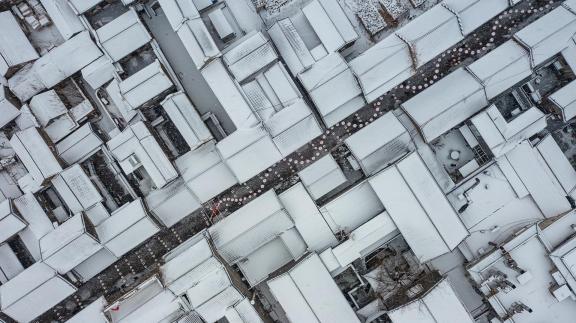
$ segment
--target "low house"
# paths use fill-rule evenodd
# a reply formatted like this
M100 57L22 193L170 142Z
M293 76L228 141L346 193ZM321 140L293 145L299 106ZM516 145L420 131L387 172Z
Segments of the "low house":
M17 210L15 209L11 200L7 199L0 203L0 243L3 243L17 234L27 226L26 221L22 219Z
M194 106L185 93L179 92L168 95L161 103L161 105L168 115L192 151L201 145L213 138L209 130L202 120Z
M124 173L128 175L136 171L143 169L150 178L153 184L157 188L161 188L178 177L178 173L150 131L142 121L129 126L121 133L107 142L108 148L114 157L119 163Z
M160 96L162 94L171 89L174 85L158 60L155 61L124 80L120 81L114 80L107 86L106 90L114 103L120 111L124 119L128 122L137 114L134 110L139 108Z
M126 204L112 213L110 217L105 220L96 227L97 234L100 241L114 256L118 257L122 256L161 230L148 215L141 200L139 199Z
M519 82L528 77L532 74L532 70L529 52L516 41L513 39L506 42L468 66L468 70L481 81L485 88L487 98L491 100Z
M104 200L100 194L96 187L88 177L85 172L79 164L76 164L64 170L52 179L52 184L70 211L74 214L85 211Z
M140 20L135 10L132 8L123 14L96 30L97 39L108 56L109 56L114 63L143 46L152 39L145 27Z
M389 112L344 140L346 144L360 164L365 174L370 175L375 173L379 170L386 167L414 149L413 148L412 140L408 132L393 113Z
M186 308L181 299L177 297L168 290L164 289L160 281L157 276L153 276L139 285L132 291L126 294L116 301L108 305L103 312L107 319L107 322L114 323L143 322L143 321L156 322L173 322L185 317L187 312Z
M422 263L454 250L469 234L456 212L446 198L421 158L417 153L412 153L394 165L386 169L369 179L370 184L382 202L388 213L410 247Z
M23 102L46 89L50 89L62 81L76 73L89 64L103 55L99 48L92 40L88 31L83 31L47 53L33 63L26 66L20 70L8 80L8 84L11 91Z
M98 236L93 225L84 214L80 213L72 217L40 239L40 248L42 255L43 262L53 268L61 274L65 274L84 261L99 251L102 247L98 240Z
M529 50L531 59L532 66L534 67L543 63L566 48L567 48L576 30L576 14L572 11L562 6L560 6L514 34L514 38Z
M20 27L16 19L10 11L0 12L0 76L8 76L25 63L27 63L35 60L40 57Z
M393 323L426 322L454 322L471 323L475 322L471 315L465 307L462 301L456 293L446 277L432 287L423 295L389 311L388 315Z
M298 75L299 79L311 98L323 119L325 124L330 127L358 110L365 105L361 89L349 66L339 53L332 53L317 61L312 67Z
M0 293L1 307L2 311L13 319L19 322L30 322L43 313L49 310L58 303L74 293L77 289L49 266L41 261L29 267L6 283L0 286Z
M328 53L337 51L356 41L359 37L337 0L314 0L302 8L302 12L307 19Z
M232 320L240 316L239 322L262 322L260 317L247 299L239 290L238 284L242 284L237 279L232 277L225 267L215 255L210 245L208 232L204 230L198 233L164 256L164 263L160 269L162 282L170 292L177 296L186 295L190 308L206 322L214 322L224 318Z
M545 115L536 107L532 107L515 118L508 122L495 105L492 105L484 111L471 118L471 123L480 135L483 141L491 153L496 157L502 156L523 141L533 136L546 128L547 124Z
M302 182L315 201L348 181L342 170L331 154L327 154L327 155L317 160L301 171L298 174Z
M268 281L267 284L272 294L286 313L288 319L292 322L344 323L361 322L356 315L317 254L313 253L302 260L294 267L287 272L279 276Z
M556 113L562 117L563 121L567 122L571 119L576 116L576 81L572 81L557 91L551 94L548 99L552 104L552 108Z
M199 1L187 0L182 1L172 0L160 0L159 2L172 28L178 35L196 66L196 68L201 69L212 60L222 55L221 54L205 24L200 16L199 10L203 8L197 8Z
M425 141L429 143L454 127L465 121L488 105L488 100L483 86L476 78L463 68L459 68L442 79L402 104L402 108L417 126Z
M54 24L64 39L68 39L80 32L85 30L85 27L80 19L74 11L67 0L42 0L40 1Z
M28 171L33 181L41 186L47 180L62 171L61 165L50 146L37 128L30 128L16 132L10 140L10 144Z

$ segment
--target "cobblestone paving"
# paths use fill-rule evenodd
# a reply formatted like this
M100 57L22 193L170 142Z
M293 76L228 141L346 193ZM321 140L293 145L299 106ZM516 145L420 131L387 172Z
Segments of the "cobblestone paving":
M224 192L195 212L172 227L163 230L126 255L92 279L78 287L78 291L36 319L35 322L64 322L103 294L109 303L114 301L146 279L157 273L162 256L182 242L209 225L210 221L228 215L256 197L286 180L292 178L301 170L320 158L341 146L344 139L366 126L385 113L398 107L400 103L404 102L459 67L469 64L509 39L515 32L561 4L560 0L526 0L504 12L479 28L461 42L418 69L416 75L347 118L338 124L325 130L323 134L245 183L237 185ZM0 318L12 322L3 313Z

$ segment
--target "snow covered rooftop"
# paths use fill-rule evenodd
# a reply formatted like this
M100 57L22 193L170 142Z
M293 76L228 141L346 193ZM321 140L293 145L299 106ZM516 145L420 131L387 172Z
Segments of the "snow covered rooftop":
M425 262L450 251L457 247L468 234L468 232L455 211L447 200L419 155L413 152L393 166L386 169L369 179L370 184L382 202L387 211L408 244L421 262Z
M410 302L388 312L388 315L393 323L416 323L439 322L452 322L473 323L475 321L464 305L462 301L456 293L447 278L444 278L427 292L426 294Z
M303 99L299 99L291 105L284 108L272 116L265 124L265 126L269 132L275 145L284 158L318 136L322 135L322 129L308 106Z
M522 186L527 190L534 200L543 214L547 217L553 217L562 214L572 208L565 197L566 195L559 184L556 178L549 174L545 164L539 160L537 151L531 147L530 143L525 141L519 145L502 157L509 162Z
M552 173L553 175L560 184L567 195L569 196L576 187L576 171L554 138L550 134L537 143L535 147L541 158Z
M351 323L360 321L348 303L346 299L334 281L316 253L308 256L287 272L267 282L269 288L273 295L283 308L289 320L293 322L342 323Z
M199 146L213 138L205 123L203 122L196 109L185 93L181 92L177 92L169 95L160 103L178 130L183 136L191 150L195 149Z
M121 98L121 102L115 102L118 106L123 105L128 109L135 109L140 107L164 92L170 89L173 85L172 81L164 70L161 64L157 59L151 64L150 64L135 74L120 82L115 86L115 82L109 85L107 91L118 91ZM125 120L129 121L129 117Z
M284 231L294 226L284 210L274 191L268 191L209 228L210 235L215 246L221 255L227 262L232 264L239 261L263 244L274 238Z
M235 287L225 267L214 255L210 246L208 234L206 230L198 233L164 256L164 263L160 269L163 281L167 288L176 295L186 295L192 308L207 322L213 322L233 314L236 310L247 311L253 315L252 320L241 320L237 322L257 322L261 320L250 304L244 304L237 308L240 302L246 298Z
M27 193L13 200L14 205L23 219L29 224L19 235L25 245L35 260L40 261L41 257L39 239L54 229L54 227L51 221L36 198L32 193Z
M313 29L320 39L325 48L328 53L334 52L339 50L358 39L359 37L337 0L314 0L303 7L302 10Z
M306 250L306 244L298 232L294 229L295 225L293 221L283 208L276 194L271 190L258 197L209 228L209 232L215 247L224 260L230 265L237 264L247 280L250 286L254 286L265 279L273 272L289 262L299 258Z
M176 322L185 315L185 310L184 305L181 300L169 291L163 288L162 284L157 276L153 276L139 285L133 290L125 295L115 302L111 304L104 310L109 322L127 323L132 322L142 322L146 321L153 322Z
M345 143L359 162L366 174L373 174L377 171L387 166L409 152L413 146L411 138L408 132L392 112L389 112L346 139Z
M354 59L350 61L350 67L356 76L364 94L366 101L371 102L403 82L414 74L413 63L408 45L404 42L395 34L391 34L364 52Z
M349 189L320 208L321 211L326 221L334 233L343 231L347 233L351 232L382 212L384 211L384 207L376 193L368 181L364 181Z
M383 212L373 218L358 228L351 232L347 240L332 248L330 248L320 254L321 258L328 270L332 273L338 272L344 269L357 259L368 255L398 234L397 228L387 212Z
M40 0L43 6L61 35L64 39L68 39L85 29L85 28L81 20L74 11L68 0ZM90 0L84 0L88 2Z
M402 104L402 108L410 117L418 127L426 142L430 142L446 132L469 118L488 105L488 101L482 85L476 78L463 68L459 68L436 83Z
M256 116L253 112L245 98L238 87L237 83L231 76L226 69L221 59L215 59L207 65L201 71L202 75L207 83L210 87L237 129L247 128L255 125L258 121Z
M146 210L141 200L138 199L124 205L112 213L110 217L105 220L96 227L96 232L101 243L111 252L116 256L120 257L128 252L161 230L158 227L147 214Z
M239 129L216 144L217 148L225 162L237 178L239 182L244 182L272 165L282 159L282 155L270 136L262 127L259 126L252 128Z
M488 99L491 100L517 83L531 75L532 71L529 52L513 39L506 42L468 66L469 71L473 73L484 85Z
M157 188L161 188L171 181L178 177L178 173L150 131L144 123L140 121L127 127L124 131L107 142L107 145L115 159L118 161L125 174L130 174L140 167L144 168Z
M231 47L227 48L223 56L223 60L234 77L238 82L242 82L247 78L257 73L265 67L277 60L278 57L270 41L260 32L253 32L238 40Z
M104 310L107 303L105 297L101 296L84 308L70 319L65 322L68 323L83 323L87 322L96 323L108 323L103 313Z
M78 163L61 172L52 179L52 184L71 212L75 214L88 209L97 203L103 201L103 198L100 194L83 169Z
M551 94L548 98L553 104L557 106L564 121L567 121L571 119L576 116L576 80L569 83L557 91Z
M33 63L23 68L8 80L9 89L22 101L26 101L35 95L46 89L51 88L67 78L71 76L101 56L103 54L92 40L88 32L84 31L71 38L64 43L48 52Z
M347 180L341 168L336 162L331 154L327 154L327 155L319 159L301 171L298 174L302 182L306 187L311 196L315 199L319 199L326 194L340 185L345 183Z
M510 0L443 0L442 5L448 8L456 14L460 21L462 31L464 35L468 35L474 31L477 28L499 14L510 6Z
M546 117L538 108L533 107L523 112L508 123L495 105L491 106L471 119L472 123L494 156L499 157L515 147L519 143L531 137L541 131L547 126Z
M32 177L35 182L42 184L45 180L50 178L63 170L52 150L48 145L46 141L37 128L29 128L15 133L11 139L10 143L18 156Z
M210 60L220 56L221 54L204 22L202 20L198 11L196 1L190 0L161 0L159 2L172 28L178 35L196 66L199 69L203 68Z
M420 67L442 52L456 44L464 38L459 23L458 17L454 14L442 4L438 4L413 20L408 24L398 30L396 34L401 39L408 43L413 52L414 66Z
M61 274L65 274L84 261L99 251L102 247L98 240L98 238L95 234L94 228L84 214L80 213L72 217L40 239L40 247L43 261Z
M320 252L329 247L337 244L337 240L330 228L327 224L318 208L305 188L302 183L298 183L280 194L278 196L284 208L288 213L294 222L298 232L306 243L310 250Z
M0 243L3 243L25 228L26 228L27 224L16 212L13 208L12 200L7 199L0 203Z
M238 181L228 166L223 161L216 148L214 141L211 141L182 156L176 160L176 166L183 179L186 181L186 185L199 199L203 203L208 201L228 188L238 183Z
M115 62L141 47L150 41L151 37L142 23L134 9L130 9L125 13L96 30L97 38L103 48L113 61Z
M29 322L75 292L76 288L62 277L58 275L56 271L43 262L39 262L29 267L6 283L0 286L0 298L2 311L15 320L19 322Z
M87 123L79 128L64 139L57 143L56 148L58 152L58 156L66 163L70 165L81 161L85 158L89 156L98 149L103 143L99 136L94 132L91 123Z
M68 0L69 5L78 13L76 14L81 14L87 11L103 1L104 0Z
M515 33L514 37L529 49L533 66L539 65L560 52L568 46L570 41L576 32L576 14L562 6L557 8Z
M315 60L303 40L294 26L290 18L280 19L267 31L271 39L293 75L297 75L301 72L309 68L315 64Z
M0 109L2 112L0 115L0 129L9 123L21 114L19 110L6 96L7 88L2 85L0 85Z
M571 274L566 272L562 262L569 266L573 264L573 253L574 239L568 239L573 233L571 226L576 225L575 212L571 212L558 218L552 223L545 226L540 223L528 226L518 231L509 233L508 237L501 245L467 267L469 277L475 281L480 291L489 297L489 302L499 318L505 318L509 313L509 309L516 303L520 302L529 307L532 311L523 311L515 314L512 318L514 322L533 323L548 321L558 322L569 321L576 313L576 309L573 300L564 298L570 298L571 290L566 293L558 293L559 289L571 279ZM515 284L516 288L493 293L490 281L503 279ZM514 261L527 275L522 276L517 271L510 267L507 256L511 257Z
M333 53L326 56L317 62L309 69L298 76L304 87L309 94L311 98L328 127L332 126L348 116L352 114L365 105L360 87L348 65L339 53Z
M111 60L106 56L101 56L100 58L94 61L82 69L81 73L84 80L89 84L92 89L98 89L109 81L113 79L117 68L113 65Z
M20 27L16 19L10 11L0 12L0 59L5 62L7 68L14 67L21 64L32 61L38 58L38 54ZM0 64L0 76L4 76L8 70L3 70Z

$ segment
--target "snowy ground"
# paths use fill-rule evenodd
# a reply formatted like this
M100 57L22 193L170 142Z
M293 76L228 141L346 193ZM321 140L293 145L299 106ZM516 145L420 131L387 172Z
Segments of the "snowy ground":
M192 214L171 228L165 229L134 250L90 281L80 287L77 292L40 317L36 321L41 322L64 321L102 294L110 303L153 274L158 267L161 256L192 235L208 225L203 218L213 210L223 217L236 210L264 192L273 188L328 153L343 145L343 140L406 100L412 97L458 66L478 58L510 38L510 31L513 31L543 15L558 5L562 1L525 0L513 9L509 10L482 27L474 34L419 69L419 73L406 82L331 128L292 154L246 182L233 187L204 205L203 209ZM147 22L164 51L179 47L173 40L166 41L172 33L160 24ZM182 52L173 49L172 53L165 52L175 70L187 73L194 67L190 62L177 61L184 59ZM205 100L206 94L190 86L192 84L202 84L190 79L189 88L195 92L189 93L196 101L195 93ZM490 32L495 25L496 31L493 37ZM196 102L199 109L207 107ZM191 74L201 78L192 71ZM220 206L213 209L213 205Z

